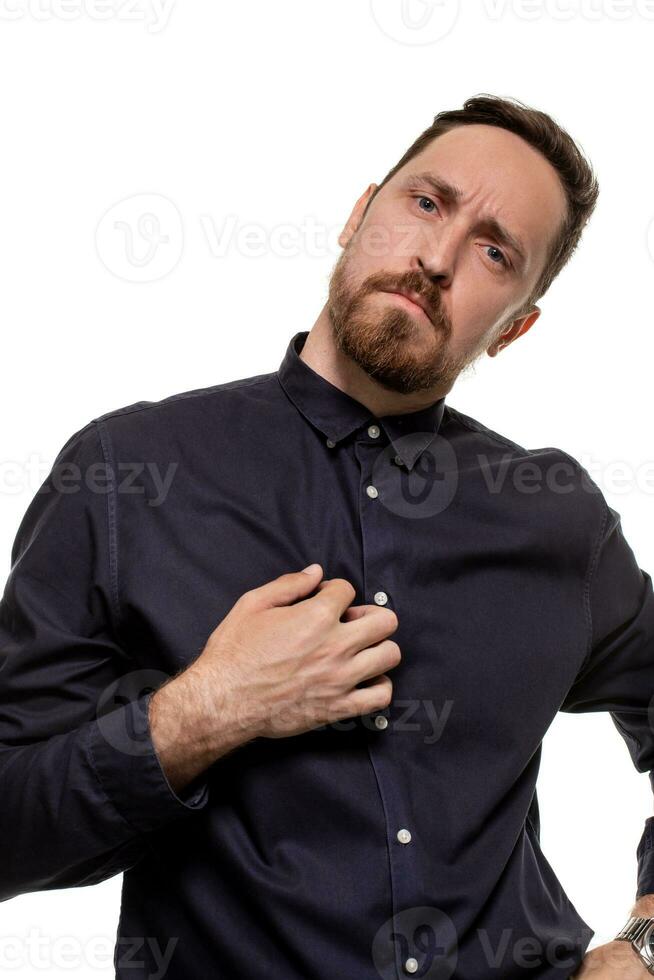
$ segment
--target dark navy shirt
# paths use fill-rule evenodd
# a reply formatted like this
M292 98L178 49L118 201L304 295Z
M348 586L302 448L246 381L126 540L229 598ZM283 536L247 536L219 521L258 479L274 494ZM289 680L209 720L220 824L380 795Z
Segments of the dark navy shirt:
M622 533L619 517L579 463L558 447L526 449L444 402L404 415L379 417L316 373L298 357L307 331L291 338L278 371L120 408L95 418L68 438L19 525L0 609L0 900L33 891L89 885L124 871L121 914L115 951L116 977L133 980L165 974L166 980L345 980L569 978L594 934L564 891L541 848L536 785L543 737L558 711L609 711L639 772L654 769L654 738L648 710L654 687L654 593ZM256 738L218 760L178 796L168 784L150 737L147 708L154 689L196 659L210 634L244 591L319 561L327 578L344 577L356 588L356 602L385 605L397 612L401 663L391 671L394 698L387 709L280 738ZM648 817L637 849L637 895L654 892L653 817Z

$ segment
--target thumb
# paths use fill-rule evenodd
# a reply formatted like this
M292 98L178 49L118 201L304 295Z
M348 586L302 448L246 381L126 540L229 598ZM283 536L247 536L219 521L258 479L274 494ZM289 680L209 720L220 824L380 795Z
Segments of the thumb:
M288 605L296 600L306 596L315 590L322 577L323 571L321 565L317 563L313 563L306 568L298 572L292 572L283 574L262 586L258 590L263 603L267 607Z

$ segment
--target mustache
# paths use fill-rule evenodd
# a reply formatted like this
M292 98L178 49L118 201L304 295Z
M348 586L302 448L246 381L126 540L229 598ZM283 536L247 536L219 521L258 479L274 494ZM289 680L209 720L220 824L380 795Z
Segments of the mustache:
M400 278L393 280L382 274L377 274L371 277L366 281L365 288L366 293L380 290L389 292L414 293L419 296L426 307L426 312L434 325L440 325L449 330L449 322L443 308L441 290L426 280L424 276L415 271L413 271Z

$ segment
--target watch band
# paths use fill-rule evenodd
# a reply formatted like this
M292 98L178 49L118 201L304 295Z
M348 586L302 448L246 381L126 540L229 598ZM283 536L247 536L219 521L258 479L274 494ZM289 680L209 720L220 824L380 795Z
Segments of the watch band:
M615 936L616 940L623 940L632 941L640 938L646 930L648 926L654 923L654 918L632 916L620 932Z
M622 940L630 942L634 950L649 973L654 974L654 957L651 950L649 940L650 936L654 930L654 917L631 916L625 925L616 936L615 940Z

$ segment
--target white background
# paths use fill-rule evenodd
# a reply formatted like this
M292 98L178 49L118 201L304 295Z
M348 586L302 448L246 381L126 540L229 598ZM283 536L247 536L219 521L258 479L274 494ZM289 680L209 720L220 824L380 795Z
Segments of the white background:
M127 404L277 369L292 334L312 326L326 298L327 279L339 252L336 237L361 191L382 178L439 110L460 107L465 98L483 92L516 97L553 115L583 145L601 181L600 203L576 255L541 302L542 316L529 333L495 359L487 358L447 396L450 404L527 447L560 446L587 466L623 519L623 529L643 569L654 568L651 362L654 354L652 306L653 260L647 237L654 210L651 80L654 2L582 0L451 3L261 0L239 4L165 0L165 5L77 0L0 0L0 213L1 409L0 580L7 578L11 544L20 519L63 442L92 417ZM637 772L609 715L559 715L545 738L539 787L543 849L580 913L597 931L592 945L610 940L625 920L635 895L637 842L653 806L647 775ZM0 941L18 940L18 966L2 963L3 976L111 978L121 876L94 887L20 896L0 907ZM135 227L134 216L153 212L166 239L150 254L151 225ZM39 968L29 935L42 939ZM66 956L56 945L58 936L72 939Z

